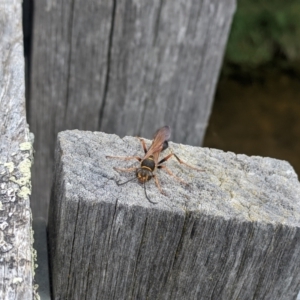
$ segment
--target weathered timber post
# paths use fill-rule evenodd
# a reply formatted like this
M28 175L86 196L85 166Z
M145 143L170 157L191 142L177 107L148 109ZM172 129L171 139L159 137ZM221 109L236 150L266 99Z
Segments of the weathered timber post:
M33 209L36 214L45 215L48 204L52 174L54 146L57 133L62 130L69 129L98 130L121 135L139 135L151 138L153 129L168 124L174 129L173 140L189 144L200 145L204 135L211 109L214 92L233 14L235 9L235 0L220 0L200 1L196 0L150 1L145 0L107 1L92 0L67 1L63 0L51 1L42 0L35 1L31 73L29 121L36 138L35 143L36 154L33 175Z
M252 157L211 149L199 148L170 143L170 147L180 158L206 171L200 172L179 164L174 158L165 163L175 175L188 182L189 186L179 183L162 169L157 174L165 195L161 194L152 180L146 183L147 196L159 204L153 205L146 199L143 186L135 180L119 187L116 182L123 182L135 176L134 172L116 172L113 167L124 168L135 165L134 161L107 159L105 155L131 156L144 154L140 143L136 138L128 137L123 138L98 132L74 131L61 132L58 136L56 151L55 176L49 212L49 235L53 290L54 299L229 299L270 299L295 299L300 286L300 185L293 169L287 162L269 158Z
M27 300L35 298L36 293L33 281L35 252L32 247L32 235L30 201L29 196L31 192L31 176L30 170L33 158L32 151L32 141L26 121L25 102L24 67L21 1L3 0L0 3L0 50L1 55L0 72L0 176L0 292L0 300L22 299Z

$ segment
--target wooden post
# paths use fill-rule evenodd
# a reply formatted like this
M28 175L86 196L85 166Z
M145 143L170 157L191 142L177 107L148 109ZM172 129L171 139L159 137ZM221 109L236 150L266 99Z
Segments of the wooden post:
M76 1L64 0L51 1L41 0L35 1L34 18L29 115L29 122L36 137L35 142L36 152L33 179L33 209L36 214L45 216L48 203L52 174L54 146L57 132L66 129L98 130L121 135L139 135L151 138L153 128L168 124L174 129L173 141L200 145L204 135L211 109L214 92L233 14L235 9L235 0L218 0L206 1L190 0L156 1L138 0L112 1L80 0Z
M1 51L0 76L0 158L0 272L0 299L6 300L11 299L36 299L37 296L33 282L35 252L32 247L32 235L30 201L29 197L31 192L31 175L30 170L33 158L32 139L26 122L25 101L24 66L23 47L21 1L3 0L0 3L0 47Z
M120 186L116 184L135 177L134 172L116 172L113 167L125 168L139 165L137 161L126 161L105 158L107 155L130 156L134 155L143 156L143 150L138 139L130 137L122 139L115 135L74 130L62 132L58 135L53 192L50 205L49 230L53 293L55 299L247 299L295 299L300 287L300 185L293 169L287 162L269 158L255 157L170 143L170 148L184 161L206 171L200 172L179 164L174 158L165 163L174 174L187 182L188 186L177 181L162 169L156 172L164 194L159 193L153 179L145 184L148 197L159 204L151 204L145 196L144 187L135 180ZM167 149L162 154L166 155L171 151Z

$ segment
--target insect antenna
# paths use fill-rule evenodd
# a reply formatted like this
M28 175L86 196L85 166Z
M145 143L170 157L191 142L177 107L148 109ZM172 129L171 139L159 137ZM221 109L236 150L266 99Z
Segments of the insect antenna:
M145 195L148 201L153 204L157 204L159 202L155 202L151 201L147 194L146 190L146 186L144 182L144 189Z
M129 182L134 180L135 179L137 178L135 177L132 178L126 181L121 183L117 182L117 185L120 185L118 186L123 185Z

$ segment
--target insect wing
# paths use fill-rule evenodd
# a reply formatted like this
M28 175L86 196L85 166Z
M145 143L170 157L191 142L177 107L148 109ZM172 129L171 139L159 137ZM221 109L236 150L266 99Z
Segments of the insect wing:
M155 135L154 133L153 141L147 153L144 158L145 159L152 155L155 157L155 158L156 163L160 152L162 151L164 142L168 140L170 138L171 132L170 127L168 126L164 126L156 131Z
M164 141L166 140L170 140L169 139L171 135L171 130L169 126L165 126L159 129L154 133L153 140L155 140L157 136L161 135L162 137L163 135Z

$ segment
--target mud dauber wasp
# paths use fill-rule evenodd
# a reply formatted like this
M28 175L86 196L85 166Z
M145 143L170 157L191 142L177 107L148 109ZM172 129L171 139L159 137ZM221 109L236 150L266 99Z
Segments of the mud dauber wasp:
M123 169L121 168L114 168L115 170L128 172L132 171L136 171L136 177L132 178L125 182L116 184L122 185L127 183L137 178L140 183L144 184L145 195L149 202L153 204L157 204L157 202L151 201L146 192L145 183L154 177L156 185L162 194L164 194L162 190L156 175L153 173L158 169L164 169L168 174L172 176L177 180L185 184L187 184L186 182L172 173L170 169L166 165L161 165L173 156L174 156L180 164L184 164L190 168L200 171L204 171L190 165L181 160L175 153L171 153L159 161L159 156L161 152L168 148L168 141L171 135L171 130L169 126L164 126L156 131L153 138L153 141L149 149L147 149L145 142L142 138L139 138L140 141L144 150L145 155L143 158L136 156L125 157L113 156L105 156L108 158L113 158L125 160L130 160L135 159L140 162L140 167L135 167Z

